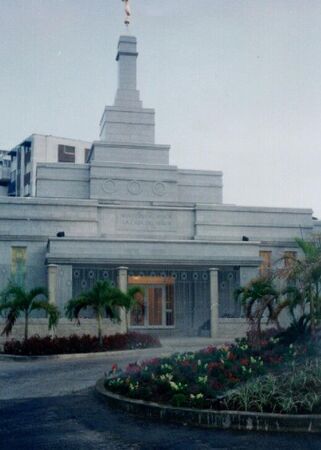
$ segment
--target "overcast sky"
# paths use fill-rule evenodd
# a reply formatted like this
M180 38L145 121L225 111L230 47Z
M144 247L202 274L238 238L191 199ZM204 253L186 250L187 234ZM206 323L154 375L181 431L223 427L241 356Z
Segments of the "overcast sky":
M321 216L321 0L132 0L133 23L131 29L138 39L138 84L144 106L156 108L156 143L171 144L171 163L184 168L222 170L224 174L224 202L245 205L312 207L316 216ZM90 140L98 139L99 121L105 105L113 103L117 80L116 49L118 38L123 31L123 6L120 0L0 0L0 148L11 148L33 132Z

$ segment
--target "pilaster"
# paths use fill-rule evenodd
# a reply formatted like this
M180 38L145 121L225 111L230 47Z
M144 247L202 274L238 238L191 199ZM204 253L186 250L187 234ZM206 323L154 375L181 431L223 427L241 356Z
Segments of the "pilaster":
M123 266L122 266L117 269L118 271L118 287L121 291L125 293L127 292L128 284L128 268ZM120 309L120 313L121 325L120 323L121 332L126 333L128 328L128 315L125 310L122 308Z
M219 314L219 300L218 277L218 268L209 268L210 278L210 309L211 313L210 322L210 333L212 338L218 338Z
M58 266L54 264L49 264L47 267L48 287L48 299L50 304L56 305L57 301L57 276Z

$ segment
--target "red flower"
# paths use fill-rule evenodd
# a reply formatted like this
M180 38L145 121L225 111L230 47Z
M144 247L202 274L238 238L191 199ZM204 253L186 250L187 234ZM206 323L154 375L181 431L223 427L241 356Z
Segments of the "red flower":
M215 346L209 345L211 346L209 346L205 348L200 350L200 353L206 354L210 354L215 352L217 350Z
M142 367L145 367L149 365L154 366L155 366L159 365L160 361L160 358L152 358L154 359L147 360L142 363Z
M277 364L281 362L282 360L282 356L277 356L278 355L274 356L269 356L268 358L268 362L272 364Z
M141 371L141 367L136 363L131 363L127 366L126 371L126 373L133 374L139 373Z
M239 378L238 378L232 374L229 374L228 378L231 383L235 383L239 382Z
M189 367L193 365L192 364L191 361L187 360L183 360L185 361L181 361L181 366L185 367Z
M223 386L218 380L214 379L211 383L211 387L216 390L221 390Z
M230 352L228 353L228 357L227 359L231 361L234 361L237 357L234 353Z
M208 364L208 369L209 371L213 369L222 368L222 363L220 362L212 362Z
M243 366L248 366L249 364L249 359L247 358L244 358L240 359L240 364Z

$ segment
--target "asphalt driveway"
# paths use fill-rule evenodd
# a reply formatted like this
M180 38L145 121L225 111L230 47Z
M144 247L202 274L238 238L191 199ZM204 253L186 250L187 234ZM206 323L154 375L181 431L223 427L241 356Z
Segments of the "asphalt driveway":
M111 409L102 398L98 397L93 388L95 381L110 369L111 365L115 362L122 366L137 359L153 357L163 351L153 349L135 353L128 353L76 360L37 360L29 362L0 361L0 449L46 450L57 449L86 450L107 449L131 449L136 450L167 449L201 450L205 449L244 450L298 450L304 449L321 450L321 435L274 434L239 432L200 429L154 422L147 419L139 419Z

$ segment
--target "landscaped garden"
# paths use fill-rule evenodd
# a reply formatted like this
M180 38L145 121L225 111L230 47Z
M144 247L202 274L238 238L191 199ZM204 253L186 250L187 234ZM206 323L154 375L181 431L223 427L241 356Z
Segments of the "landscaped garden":
M79 336L74 334L68 337L46 336L47 337L33 336L25 340L17 340L13 339L5 342L3 351L5 354L20 355L44 355L65 354L90 353L106 351L127 350L149 348L161 346L159 339L157 337L147 334L133 332L119 333L113 335L103 336L101 345L97 336L85 335Z
M314 356L314 350L310 343L285 345L280 338L270 338L262 341L259 349L249 343L248 339L242 339L231 345L218 348L209 347L197 352L178 354L165 358L157 358L140 363L130 364L125 371L116 373L105 381L105 387L112 392L134 399L138 399L181 407L205 409L292 413L321 412L321 364ZM311 358L305 359L309 354Z
M293 258L287 261L284 269L264 274L235 292L235 299L242 302L250 328L246 338L241 339L230 345L218 348L210 347L194 353L175 354L166 358L157 358L139 363L130 364L124 372L115 367L104 382L105 390L126 398L185 408L208 409L219 411L244 411L260 413L303 414L321 414L321 365L320 358L321 288L321 244L319 238L309 242L301 240L296 240L303 253L303 259ZM288 312L290 319L290 324L286 329L282 329L280 323L281 312ZM268 330L262 329L263 322L272 324L275 328ZM277 279L282 279L282 289L277 289Z
M126 318L128 313L136 302L135 295L142 292L140 287L130 287L126 293L104 281L98 281L91 290L83 293L77 297L69 300L65 307L65 315L70 321L75 320L77 324L81 326L81 313L85 310L90 310L97 323L97 336L85 335L79 336L75 334L68 337L47 336L41 337L37 335L29 337L29 322L33 311L44 311L48 319L48 328L54 331L60 317L60 313L57 307L49 302L46 289L39 287L29 290L11 281L8 285L0 294L0 312L5 318L5 324L1 335L9 336L18 319L21 315L24 320L24 340L11 339L5 342L3 350L4 354L23 355L46 355L80 353L150 348L161 346L159 339L148 334L132 332L118 333L114 335L104 336L102 332L102 319L107 318L116 323L120 323L120 312L123 308Z

